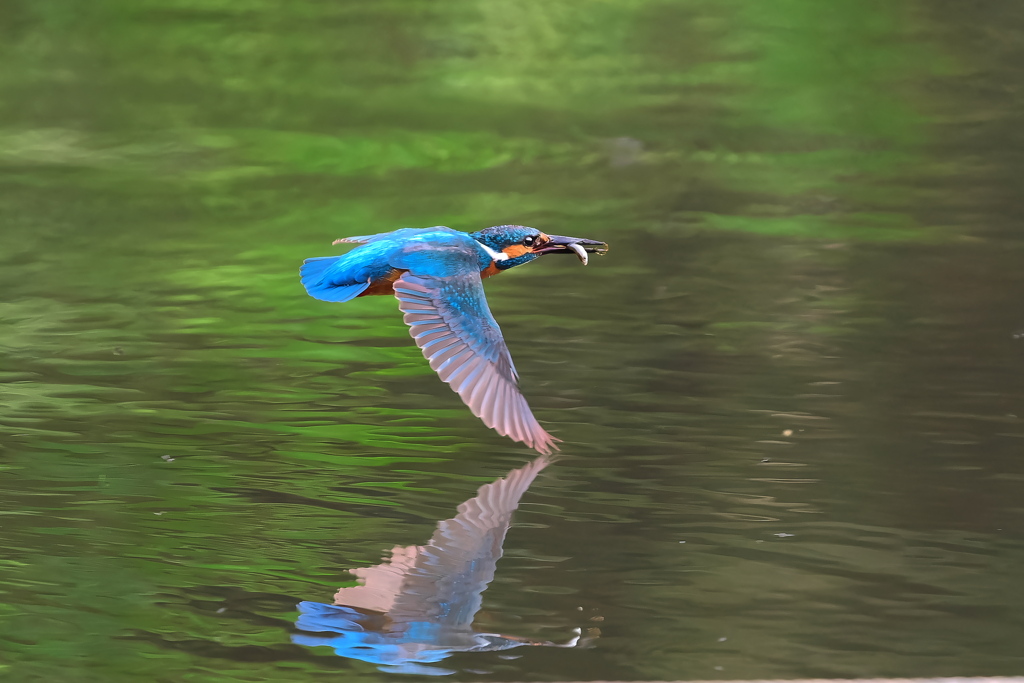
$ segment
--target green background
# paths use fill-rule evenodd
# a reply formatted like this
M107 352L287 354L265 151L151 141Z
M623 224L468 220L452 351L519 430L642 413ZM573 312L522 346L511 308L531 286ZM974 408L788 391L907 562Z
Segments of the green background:
M601 629L589 649L520 648L517 660L480 652L447 659L457 681L986 675L1024 673L1024 369L1024 324L1020 186L1024 162L1024 5L1008 0L543 0L4 0L0 13L0 677L19 682L393 680L372 666L290 643L298 600L328 602L349 568L375 564L391 546L421 543L480 486L529 461L531 452L487 430L427 368L389 296L331 305L307 297L296 279L302 258L339 253L335 237L441 224L464 230L510 222L611 243L611 253L584 270L573 258L549 258L486 283L536 416L563 442L564 455L527 492L478 621L488 630L562 642L575 627Z

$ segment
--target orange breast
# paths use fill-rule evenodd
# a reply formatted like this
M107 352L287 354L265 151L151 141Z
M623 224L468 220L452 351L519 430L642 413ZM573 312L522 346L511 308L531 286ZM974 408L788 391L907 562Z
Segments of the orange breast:
M360 297L374 295L394 295L394 282L406 271L401 269L392 269L387 275L371 283L365 291L358 295Z
M498 270L496 263L492 261L485 269L481 271L481 278L485 278L493 276L498 274L502 272L499 268Z

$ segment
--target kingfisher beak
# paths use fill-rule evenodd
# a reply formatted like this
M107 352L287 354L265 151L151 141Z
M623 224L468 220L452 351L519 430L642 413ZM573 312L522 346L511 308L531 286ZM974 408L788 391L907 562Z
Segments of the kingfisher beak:
M590 252L602 256L608 252L608 245L603 242L593 240L553 235L549 235L549 240L534 249L534 253L541 254L556 253L575 254L584 265L588 264Z

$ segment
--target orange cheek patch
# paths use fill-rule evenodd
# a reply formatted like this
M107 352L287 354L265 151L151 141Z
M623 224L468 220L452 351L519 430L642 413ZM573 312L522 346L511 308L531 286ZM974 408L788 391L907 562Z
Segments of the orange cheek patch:
M523 245L511 245L503 249L503 253L505 253L510 259L519 257L529 252L529 249Z

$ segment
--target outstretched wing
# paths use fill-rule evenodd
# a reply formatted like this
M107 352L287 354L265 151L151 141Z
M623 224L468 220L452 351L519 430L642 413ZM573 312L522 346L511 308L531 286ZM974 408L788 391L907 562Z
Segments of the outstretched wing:
M500 330L487 305L478 268L473 263L467 268L458 268L456 274L437 276L405 272L394 284L395 293L413 338L442 380L449 383L475 415L500 434L522 442L544 454L557 450L554 438L539 425L517 385L518 376Z

